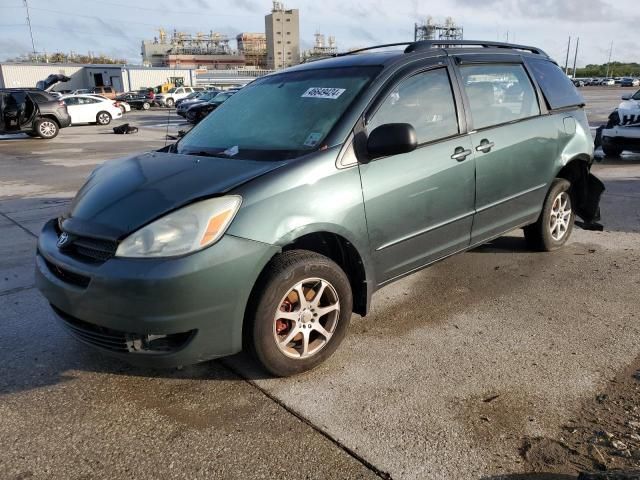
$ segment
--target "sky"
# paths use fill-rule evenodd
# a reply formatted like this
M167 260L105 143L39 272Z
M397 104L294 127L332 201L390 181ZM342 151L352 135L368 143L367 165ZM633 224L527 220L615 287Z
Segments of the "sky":
M569 35L574 38L571 56L572 64L576 37L581 37L577 65L606 63L610 46L613 40L613 60L640 62L640 9L637 5L638 0L448 0L430 1L408 0L321 0L286 0L285 8L298 8L300 12L301 45L304 50L312 46L314 32L335 36L340 50L379 44L413 40L414 22L424 20L428 15L441 22L449 15L464 28L465 39L499 40L538 46L560 63L564 65ZM191 33L217 31L234 38L239 32L264 32L264 15L270 11L272 3L267 0L115 0L28 0L36 50L50 52L102 53L140 64L140 41L158 36L157 29L163 27L169 32L174 29ZM23 0L0 0L0 61L32 51Z

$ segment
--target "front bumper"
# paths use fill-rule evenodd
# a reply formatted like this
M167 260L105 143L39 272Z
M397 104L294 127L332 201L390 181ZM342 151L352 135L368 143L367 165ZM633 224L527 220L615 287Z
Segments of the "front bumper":
M640 126L630 126L626 127L618 126L611 127L613 128L603 130L601 140L603 146L610 146L634 152L640 152Z
M77 338L107 353L136 365L158 367L168 367L192 364L236 353L242 349L242 326L246 304L254 284L265 265L278 251L277 247L228 235L211 247L191 255L168 259L131 259L114 257L102 263L82 261L59 250L56 245L58 235L53 220L46 224L39 238L36 262L36 286L51 304L59 317Z

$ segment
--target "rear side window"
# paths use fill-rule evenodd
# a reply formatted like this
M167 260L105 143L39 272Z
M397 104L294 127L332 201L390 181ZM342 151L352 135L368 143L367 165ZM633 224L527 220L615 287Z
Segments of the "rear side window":
M549 61L533 59L526 59L529 66L546 99L549 109L557 109L581 105L585 104L583 97L577 90L572 82L562 71L557 65Z
M503 64L501 65L478 65L462 66L460 70L463 78L463 85L469 100L474 129L479 129L502 124L539 115L540 111L536 94L523 65Z
M367 125L367 129L369 133L379 126L390 123L409 123L415 128L419 143L421 144L453 136L459 133L456 109L448 74L446 69L442 68L417 74L400 82L388 95Z

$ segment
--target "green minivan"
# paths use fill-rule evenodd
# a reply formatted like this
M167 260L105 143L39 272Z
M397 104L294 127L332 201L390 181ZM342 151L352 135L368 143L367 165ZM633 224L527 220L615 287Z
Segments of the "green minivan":
M345 338L352 313L367 315L374 291L447 257L475 247L520 227L532 249L550 251L560 247L569 239L577 214L584 228L599 228L599 200L605 186L590 173L594 149L582 98L560 68L539 48L501 43L445 40L383 45L300 65L258 79L230 98L178 142L163 149L103 163L91 174L66 213L44 225L37 247L36 283L65 327L81 341L138 365L170 367L200 362L249 350L267 371L280 377L309 370L328 358Z

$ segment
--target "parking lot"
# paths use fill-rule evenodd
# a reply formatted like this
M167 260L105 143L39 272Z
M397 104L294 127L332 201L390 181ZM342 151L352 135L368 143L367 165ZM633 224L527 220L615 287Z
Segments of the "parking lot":
M612 468L630 469L640 461L640 412L636 408L638 383L633 377L640 369L640 156L629 155L596 163L592 171L607 184L601 207L605 232L575 230L568 246L554 253L534 253L527 249L520 230L475 250L451 258L376 292L370 317L354 317L345 343L329 361L310 373L287 379L271 379L255 368L245 355L176 370L151 370L131 367L80 345L62 330L33 281L35 242L43 223L61 212L95 166L108 159L162 147L187 124L167 109L128 113L124 120L106 127L84 126L65 128L55 140L46 141L19 136L0 137L0 446L0 478L49 478L408 478L498 479L529 472L575 475L579 471ZM601 125L627 89L583 87L592 128ZM586 441L602 430L628 444L628 456L603 446L595 452ZM136 135L113 135L112 126L125 121L141 128ZM616 432L618 423L630 428Z

